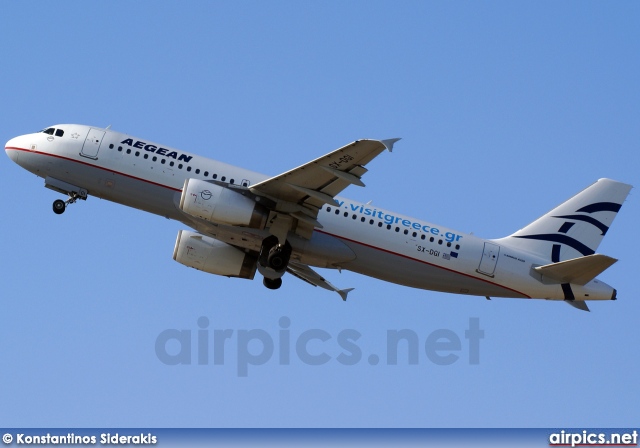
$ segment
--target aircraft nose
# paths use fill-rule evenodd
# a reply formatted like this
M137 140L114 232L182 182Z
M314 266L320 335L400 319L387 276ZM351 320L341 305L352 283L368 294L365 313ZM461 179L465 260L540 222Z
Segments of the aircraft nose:
M19 153L19 148L21 148L19 141L19 137L15 137L7 142L5 145L5 151L10 159L16 163L18 163Z

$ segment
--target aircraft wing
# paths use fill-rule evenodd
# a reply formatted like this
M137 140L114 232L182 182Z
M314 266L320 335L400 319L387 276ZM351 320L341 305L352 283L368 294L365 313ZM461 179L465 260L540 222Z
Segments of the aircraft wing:
M289 273L314 286L319 286L325 289L336 292L341 296L344 301L346 301L348 293L354 288L342 289L337 288L308 266L294 261L290 261L287 270Z
M364 166L386 149L391 151L395 142L400 139L389 139L387 140L359 140L347 145L319 158L291 170L253 185L249 188L254 195L266 197L276 203L275 210L289 215L311 230L315 227L323 227L316 219L319 209L325 204L337 205L334 197L351 184L364 186L360 178L368 171Z

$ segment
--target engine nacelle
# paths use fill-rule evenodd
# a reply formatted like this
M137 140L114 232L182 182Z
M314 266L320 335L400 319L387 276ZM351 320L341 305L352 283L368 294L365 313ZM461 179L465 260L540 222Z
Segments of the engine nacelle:
M173 259L182 264L208 273L230 277L237 277L247 279L253 279L257 265L257 256L245 252L237 248L217 240L192 231L182 230L178 234L174 250Z
M180 209L190 215L212 222L261 229L265 227L269 212L267 208L236 191L208 182L198 179L189 178L185 182L180 201Z

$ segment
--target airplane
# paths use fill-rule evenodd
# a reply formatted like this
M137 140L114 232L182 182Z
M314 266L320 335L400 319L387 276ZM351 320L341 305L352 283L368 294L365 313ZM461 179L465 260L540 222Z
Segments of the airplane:
M563 301L581 310L589 311L586 300L617 300L617 290L595 278L618 260L595 252L633 186L608 179L601 179L514 234L498 239L486 239L338 196L348 185L363 186L362 176L368 171L365 166L384 151L391 152L398 139L356 141L298 167L272 177L111 130L111 126L104 128L73 124L61 124L8 140L4 151L18 165L44 179L45 187L68 196L68 200L54 200L53 211L61 215L70 204L94 196L179 221L191 229L178 232L172 259L184 265L215 275L251 279L259 272L267 289L278 289L286 272L310 284L338 293L344 301L352 288L339 289L312 268L344 269L389 282L420 289L483 297L530 298Z

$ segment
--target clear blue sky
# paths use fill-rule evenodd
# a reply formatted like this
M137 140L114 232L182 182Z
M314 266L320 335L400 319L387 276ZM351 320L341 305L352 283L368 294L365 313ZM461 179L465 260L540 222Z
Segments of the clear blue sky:
M369 166L365 188L349 187L343 195L490 239L512 233L599 178L608 177L639 186L640 98L640 4L636 2L104 2L3 2L0 6L0 92L2 141L58 123L100 125L275 176L358 138L403 138L392 154L384 153ZM634 426L640 418L638 379L640 375L637 223L640 218L637 190L633 190L599 251L621 260L600 277L619 290L619 301L591 304L592 313L580 312L562 303L455 296L397 286L347 272L322 271L334 285L356 288L344 304L337 295L288 277L278 292L267 291L261 283L206 275L172 261L173 245L181 224L94 198L54 216L50 203L60 195L43 188L43 181L0 156L0 184L6 200L1 231L0 421L3 426L292 427L304 426L465 427L533 427ZM436 365L420 350L418 365L409 365L403 350L396 365L386 365L386 331L403 329L417 333L421 347L432 332L446 328L461 337L460 359L449 366ZM239 333L258 328L275 341L276 353L262 366L249 366L248 377L238 377ZM165 366L155 354L156 339L167 328L192 331L192 365ZM210 320L206 331L233 329L223 365L197 365L198 321L202 316ZM330 354L332 361L320 366L305 365L295 354L295 338L309 329L325 330L333 339L310 344L310 352ZM360 332L361 361L351 367L339 363L338 333L348 329ZM464 333L473 317L486 333L480 345L480 363L472 366ZM291 365L278 364L280 319L289 319ZM378 365L368 363L372 353L381 357ZM256 354L262 347L257 342L249 347ZM166 350L178 350L174 340Z

